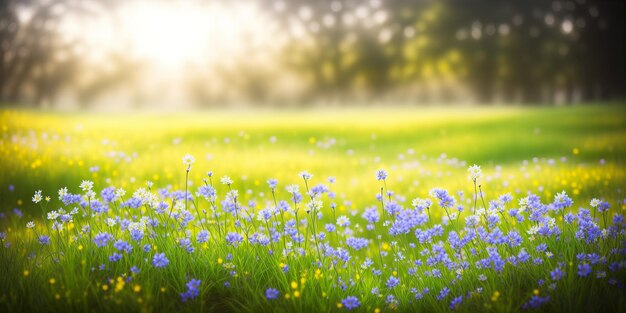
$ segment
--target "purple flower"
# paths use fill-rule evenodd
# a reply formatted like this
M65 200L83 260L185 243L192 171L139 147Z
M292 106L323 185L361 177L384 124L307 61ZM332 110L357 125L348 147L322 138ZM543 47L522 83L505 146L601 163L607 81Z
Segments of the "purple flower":
M154 267L161 268L166 266L169 264L169 260L166 258L165 253L158 253L154 255L152 262Z
M199 294L200 290L199 289L201 284L201 280L196 279L192 279L186 283L187 290L183 293L180 294L182 299L182 302L186 302L187 300L196 298Z
M578 274L580 277L584 277L588 276L591 272L591 268L589 264L587 263L582 263L578 265Z
M109 241L113 240L114 238L113 236L108 233L104 232L102 233L96 234L93 240L97 247L103 247L107 245Z
M397 285L399 284L399 279L393 276L390 276L386 283L387 288L391 289Z
M349 296L344 299L341 302L346 309L351 310L359 307L360 305L360 303L357 297L353 296Z
M387 178L388 174L385 170L381 169L379 169L376 173L376 179L380 181L381 180L385 180Z
M356 250L360 250L367 247L369 244L370 240L365 238L351 237L346 240L346 245Z
M265 293L266 299L271 300L276 299L280 293L277 289L273 288L268 288Z
M120 239L114 243L114 248L120 251L123 251L127 253L127 254L131 252L132 252L132 246L128 243Z
M235 247L236 247L243 241L243 237L241 234L234 232L229 232L226 237L226 242L227 240L228 244L232 245Z
M198 233L196 238L198 243L203 243L207 241L208 241L209 233L207 230L203 230Z
M38 242L43 245L49 245L50 243L50 237L45 235L42 235L38 237Z
M116 262L120 260L123 256L120 254L116 252L113 253L113 254L109 256L109 261L112 262Z
M560 267L556 267L553 271L550 272L550 277L551 275L552 280L560 280L562 278L563 274L563 273Z
M462 296L459 296L452 299L449 306L451 310L455 310L458 306L462 302L463 298Z
M277 187L278 181L277 179L272 178L268 180L267 183L270 189L275 189Z

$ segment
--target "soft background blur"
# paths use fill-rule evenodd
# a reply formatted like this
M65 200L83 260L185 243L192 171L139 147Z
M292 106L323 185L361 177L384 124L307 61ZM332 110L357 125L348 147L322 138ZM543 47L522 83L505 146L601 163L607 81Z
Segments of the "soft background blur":
M528 0L473 1L433 0L306 1L244 0L235 1L53 0L1 0L0 5L0 101L5 107L26 106L67 110L184 109L248 106L286 107L318 105L409 104L423 105L457 103L512 103L564 105L581 102L603 102L621 100L624 96L624 1L601 1L579 0L566 1Z

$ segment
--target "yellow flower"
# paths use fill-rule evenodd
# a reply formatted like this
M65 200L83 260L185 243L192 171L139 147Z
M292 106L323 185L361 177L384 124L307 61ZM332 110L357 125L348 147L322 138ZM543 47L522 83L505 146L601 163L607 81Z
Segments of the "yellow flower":
M292 289L296 289L298 287L298 283L296 281L292 281L291 283L291 287Z
M53 285L53 283L54 285L56 281L55 278L50 278L49 280L49 284Z
M294 296L295 298L299 298L300 296L300 292L298 291L294 291Z
M136 293L140 292L141 291L141 287L140 285L136 285L133 287L133 291Z
M24 269L23 274L25 277L29 276L30 272L27 270L25 270Z
M537 296L538 294L539 296L539 290L538 289L534 289L533 292L533 294Z

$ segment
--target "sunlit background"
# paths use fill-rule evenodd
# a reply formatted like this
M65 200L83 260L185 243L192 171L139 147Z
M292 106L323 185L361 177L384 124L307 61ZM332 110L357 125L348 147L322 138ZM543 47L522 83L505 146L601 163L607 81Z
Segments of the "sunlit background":
M482 104L499 103L565 104L623 99L624 94L624 5L622 1L546 1L363 0L310 1L302 0L175 1L155 0L5 0L0 2L0 100L7 106L28 106L65 109L196 108L242 106L283 106L378 104L425 105L455 103Z

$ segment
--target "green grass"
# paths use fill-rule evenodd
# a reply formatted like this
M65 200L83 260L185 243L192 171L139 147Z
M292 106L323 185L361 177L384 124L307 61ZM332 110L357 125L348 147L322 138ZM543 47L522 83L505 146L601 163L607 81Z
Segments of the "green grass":
M445 188L466 208L460 219L468 217L474 205L474 185L467 177L467 166L481 164L484 174L481 183L486 203L507 192L515 198L507 209L518 207L518 201L532 191L546 203L552 202L555 194L564 190L574 201L571 211L589 207L589 199L600 198L612 204L606 218L626 210L623 191L626 148L626 115L622 106L583 106L569 108L453 108L447 109L367 108L359 111L322 109L289 112L251 111L163 114L79 114L26 111L0 111L2 164L0 170L0 230L11 244L0 256L0 311L107 311L324 312L338 311L337 303L349 295L358 296L362 311L447 311L452 296L464 296L459 311L523 311L522 306L535 292L552 300L542 308L551 311L618 311L626 309L624 290L608 283L609 277L625 284L624 268L614 273L606 269L612 262L626 262L623 254L610 253L613 248L624 249L624 233L588 244L573 238L573 225L568 225L562 238L530 236L525 232L534 225L527 220L514 224L510 217L498 227L505 231L516 227L524 239L520 247L498 246L498 251L505 256L524 248L544 264L506 265L503 272L476 269L473 263L487 256L482 241L474 241L461 251L470 264L459 280L441 264L435 267L443 273L439 278L428 277L423 266L415 276L408 273L413 260L427 258L419 252L433 244L419 244L412 233L393 237L379 224L370 232L361 214L368 207L381 205L375 198L384 185L374 177L380 167L390 172L385 186L404 198L393 198L409 208L414 197L428 198L431 188ZM229 189L218 182L224 174L233 178L242 207L255 200L258 209L275 206L266 179L278 178L277 200L290 200L284 186L297 183L304 192L305 186L298 174L302 169L314 174L309 187L324 182L337 196L323 196L322 220L317 221L317 232L340 215L350 216L354 236L372 239L366 250L350 250L352 261L330 266L330 257L322 257L324 265L317 274L315 241L307 243L306 256L280 255L282 240L267 247L245 243L235 248L224 243L223 228L244 234L231 217L220 230L214 221L207 226L193 222L183 230L168 221L168 214L155 214L153 208L130 209L111 204L109 213L91 218L77 215L71 228L58 233L43 224L42 213L65 207L57 198L57 190L66 186L71 193L80 193L78 186L83 179L93 181L97 192L110 185L127 190L127 198L147 181L153 181L155 189L185 190L185 168L180 159L188 152L197 158L189 174L189 189L194 193L211 170L219 203ZM113 264L107 260L114 247L96 248L90 237L103 230L130 242L129 234L104 223L107 217L131 218L141 216L157 217L162 224L155 229L156 236L134 244L134 251ZM605 257L607 262L595 266L590 277L578 278L576 254L595 252ZM200 297L182 304L179 296L189 278L202 279ZM35 233L24 226L31 220L36 221L38 234L51 232L52 244L44 247L35 241ZM305 194L298 216L310 222L298 231L310 235L314 228L312 217L303 211L308 198ZM156 251L165 253L171 263L164 269L153 268L150 261ZM211 204L203 199L188 203L193 216L205 210L212 214ZM196 251L189 255L176 241L186 236L185 229L191 233ZM552 288L549 272L561 262L566 275ZM206 244L195 243L195 233L207 228L216 236ZM30 201L36 189L53 199L43 207ZM327 233L330 245L342 246L349 235ZM431 208L432 224L441 222L446 212L436 204ZM366 257L372 259L381 276L359 268ZM278 300L268 301L263 295L269 286L282 291ZM401 283L389 292L384 286L390 275L397 275ZM409 289L430 288L430 293L417 301ZM447 240L449 231L462 229L455 223L444 225L445 234L434 241ZM552 258L534 250L539 242L547 244ZM263 233L263 223L248 221L243 226ZM445 302L434 299L443 287L451 288ZM384 302L390 293L399 301L397 308ZM406 258L396 262L391 255L401 250ZM348 286L344 291L337 284L338 274ZM560 228L563 224L560 214L551 213ZM92 233L79 231L87 223L92 224ZM381 289L381 298L370 293L372 287ZM138 275L129 272L132 265L142 268ZM607 271L607 278L594 278L598 271ZM598 225L604 228L604 215L598 214ZM143 244L151 244L151 252L141 252ZM24 217L15 216L15 207L23 212ZM336 178L336 183L328 184L328 175ZM446 244L446 250L452 257L455 251ZM118 278L133 279L119 285ZM283 272L281 264L289 265L289 271ZM390 255L379 255L379 247ZM477 257L468 251L477 248ZM336 213L329 207L336 202Z

